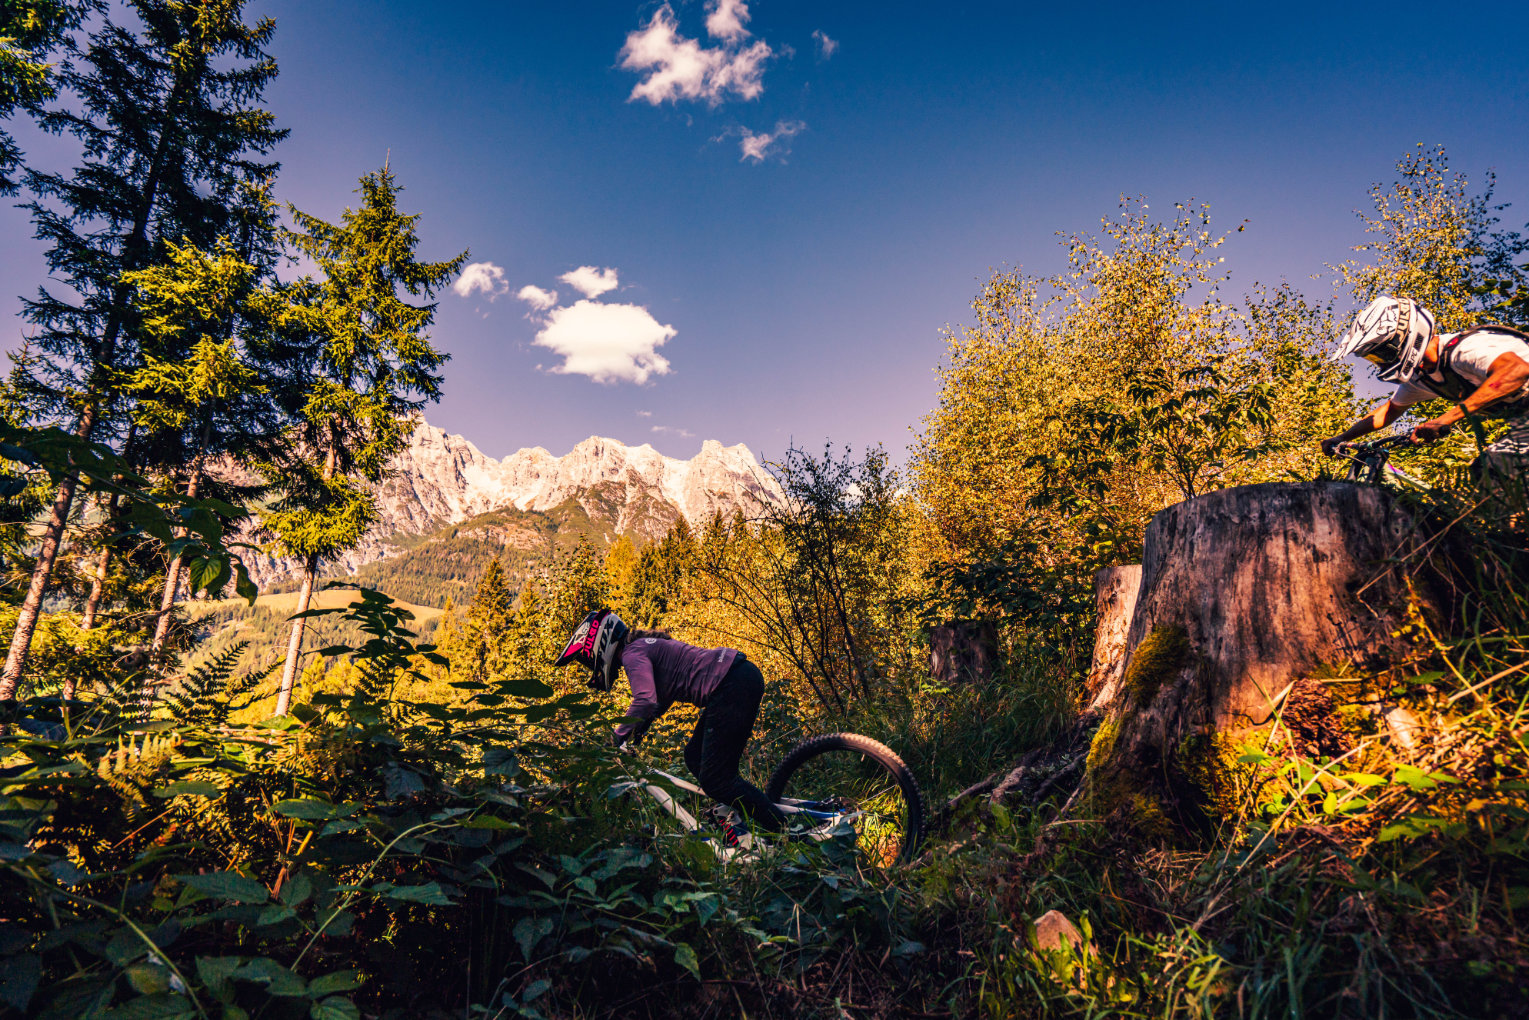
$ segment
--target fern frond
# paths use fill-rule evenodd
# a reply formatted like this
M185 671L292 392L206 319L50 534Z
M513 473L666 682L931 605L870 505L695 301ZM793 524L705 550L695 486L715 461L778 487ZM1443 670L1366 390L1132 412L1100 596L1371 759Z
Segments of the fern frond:
M231 679L248 642L237 642L206 663L184 675L166 697L176 719L189 723L220 723L227 720L229 697L238 695L234 689L244 678L237 681Z

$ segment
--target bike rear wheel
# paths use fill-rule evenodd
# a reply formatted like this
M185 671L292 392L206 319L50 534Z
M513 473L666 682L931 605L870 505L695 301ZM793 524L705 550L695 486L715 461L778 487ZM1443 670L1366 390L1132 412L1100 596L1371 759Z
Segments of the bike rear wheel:
M856 849L874 864L884 866L912 861L922 836L924 812L923 795L910 769L890 748L868 737L850 733L833 733L806 739L793 748L771 776L765 794L787 810L804 807L841 816L854 835Z

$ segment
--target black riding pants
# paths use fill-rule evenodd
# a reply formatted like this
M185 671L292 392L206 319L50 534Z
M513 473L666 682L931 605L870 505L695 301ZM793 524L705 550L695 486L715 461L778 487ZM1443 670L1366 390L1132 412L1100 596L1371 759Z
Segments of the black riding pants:
M702 711L695 731L683 750L686 765L709 797L740 810L762 829L777 831L784 827L784 817L760 790L739 775L739 765L744 748L751 735L765 685L760 670L740 653Z

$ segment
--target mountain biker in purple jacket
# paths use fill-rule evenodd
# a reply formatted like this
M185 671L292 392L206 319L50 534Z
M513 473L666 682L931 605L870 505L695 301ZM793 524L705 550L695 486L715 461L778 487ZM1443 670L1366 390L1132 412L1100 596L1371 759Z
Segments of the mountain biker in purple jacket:
M673 639L664 631L632 631L609 608L590 612L576 629L554 666L575 662L590 670L589 686L606 693L612 689L617 673L625 670L633 699L613 738L618 746L639 742L652 722L678 701L702 708L696 728L684 749L685 763L708 796L741 811L764 830L779 831L784 827L784 816L759 789L742 778L738 770L744 748L751 734L765 687L761 670L733 648L704 649Z
M1376 365L1380 380L1399 383L1394 395L1339 434L1320 441L1324 454L1336 455L1339 445L1391 425L1410 407L1426 399L1446 399L1454 405L1448 411L1415 427L1410 435L1414 443L1431 442L1443 437L1468 415L1511 420L1508 432L1485 450L1471 468L1495 483L1524 472L1529 455L1529 337L1507 326L1487 325L1453 334L1437 334L1433 316L1410 299L1382 296L1360 311L1335 352L1338 357L1357 355Z

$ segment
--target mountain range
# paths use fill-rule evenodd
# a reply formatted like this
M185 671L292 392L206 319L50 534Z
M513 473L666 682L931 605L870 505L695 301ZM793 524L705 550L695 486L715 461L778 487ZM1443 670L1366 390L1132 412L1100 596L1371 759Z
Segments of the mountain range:
M688 461L665 456L648 445L628 446L614 439L591 436L560 457L540 447L521 449L499 461L487 456L468 440L421 422L377 489L380 518L361 543L322 571L327 577L350 576L421 605L441 605L447 596L460 600L490 556L500 556L512 575L521 574L559 549L583 539L599 546L627 533L639 544L662 537L680 518L698 526L717 513L752 512L764 503L782 499L779 487L747 447L705 440L699 453ZM290 558L249 556L252 577L263 590L279 590L296 585L301 563Z

